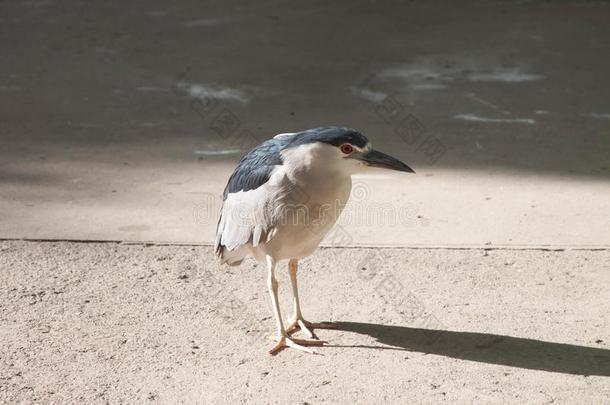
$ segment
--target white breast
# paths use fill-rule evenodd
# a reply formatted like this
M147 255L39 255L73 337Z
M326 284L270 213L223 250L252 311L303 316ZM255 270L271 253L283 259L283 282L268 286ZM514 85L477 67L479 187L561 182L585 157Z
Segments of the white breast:
M312 254L324 237L335 224L347 202L351 191L351 178L348 174L330 167L326 163L335 157L324 155L328 153L336 153L332 146L313 144L299 147L283 156L284 163L282 167L283 175L274 178L282 183L279 188L287 191L280 198L280 202L276 207L275 229L273 237L270 241L258 247L259 253L271 254L276 260L294 258L301 258Z

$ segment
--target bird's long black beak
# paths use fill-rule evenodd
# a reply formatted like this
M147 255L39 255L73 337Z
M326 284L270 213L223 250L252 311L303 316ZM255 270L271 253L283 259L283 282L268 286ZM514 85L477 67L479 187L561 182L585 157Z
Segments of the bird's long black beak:
M363 161L367 165L372 167L376 167L400 171L411 173L415 173L413 169L412 169L404 163L397 159L393 157L382 152L372 149L368 150L368 151L360 153L352 153L349 157Z

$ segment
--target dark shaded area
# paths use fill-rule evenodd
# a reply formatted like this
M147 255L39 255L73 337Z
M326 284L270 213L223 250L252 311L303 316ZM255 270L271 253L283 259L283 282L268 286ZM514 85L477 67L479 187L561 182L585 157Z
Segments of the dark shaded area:
M530 369L570 374L586 375L610 376L610 350L500 335L481 333L448 331L352 322L337 322L337 329L371 336L384 345L392 346L396 349L441 355L458 359ZM376 349L394 349L381 346L355 346Z
M132 1L117 3L42 0L0 2L0 159L7 162L44 153L68 161L74 154L93 161L115 159L118 166L127 157L136 162L145 158L196 160L193 149L246 149L275 134L328 125L344 125L363 131L377 146L418 169L428 166L490 171L503 170L598 178L610 178L610 39L610 4L601 2L507 2L503 1L441 2L389 2L352 1L295 3L287 1L248 3L238 0L219 2L184 1L179 3ZM199 85L214 92L211 99L202 100ZM430 154L439 145L443 154ZM239 153L227 158L237 161Z

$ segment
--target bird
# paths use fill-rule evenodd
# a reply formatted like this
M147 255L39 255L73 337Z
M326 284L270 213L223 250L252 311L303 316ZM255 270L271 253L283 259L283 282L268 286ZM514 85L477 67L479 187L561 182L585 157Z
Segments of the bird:
M372 148L371 142L361 133L354 129L336 126L327 126L290 133L281 133L253 148L241 158L224 189L214 246L215 253L222 264L239 265L247 257L252 257L267 268L267 286L271 299L277 334L273 338L274 344L268 351L272 356L287 347L315 354L311 346L323 346L326 342L319 339L313 330L337 327L331 322L314 323L305 320L301 310L297 282L298 261L313 254L324 237L335 224L350 196L352 184L351 176L376 168L415 173L410 167L396 158ZM294 314L285 327L278 300L278 284L276 272L279 263L286 260L291 285ZM308 339L297 339L291 335L300 330L307 335Z

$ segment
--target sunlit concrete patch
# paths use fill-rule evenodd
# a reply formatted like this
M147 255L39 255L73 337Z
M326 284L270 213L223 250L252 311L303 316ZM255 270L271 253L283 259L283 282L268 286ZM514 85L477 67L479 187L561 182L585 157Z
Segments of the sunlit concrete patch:
M465 95L465 97L477 102L490 108L501 112L504 114L509 114L510 112L505 110L490 102L477 96L477 95L473 93L469 93Z
M586 114L586 116L593 118L600 119L610 119L610 113L588 113L590 114Z
M423 60L410 65L406 65L383 69L378 73L378 77L385 80L395 80L403 82L406 86L407 90L413 92L421 92L442 91L448 88L448 83L455 81L454 71L450 69L444 69L433 62L429 60Z
M478 72L472 73L467 76L468 80L476 82L503 82L512 83L536 81L544 79L543 75L522 72L520 68L502 68L500 69L496 69L490 72Z
M350 89L351 93L356 96L365 100L377 103L382 101L389 96L385 93L376 91L368 89L355 87L351 86Z
M436 68L432 67L418 66L401 66L403 67L390 68L384 70L378 75L383 78L396 78L408 80L421 79L427 80L440 79L451 80L451 78L443 76L442 74L438 72Z
M224 100L229 100L246 103L250 100L243 92L237 89L229 88L220 88L212 86L195 83L191 83L183 81L180 81L175 84L177 90L184 92L188 95L195 98L210 98Z
M608 403L608 341L610 320L610 281L606 269L609 252L385 249L322 249L299 263L305 310L310 318L338 321L337 329L317 331L330 344L319 349L319 357L286 351L273 359L265 353L274 325L265 284L265 272L250 259L237 268L220 267L211 247L139 244L0 241L2 300L0 338L2 342L2 401L9 404L42 402L51 403L193 403L222 405L251 402L255 394L266 402L285 403L301 402L378 403L380 398L392 398L394 403ZM279 279L282 293L291 286L283 273ZM285 293L280 307L290 310L292 302ZM287 364L298 366L298 371L287 370Z
M478 116L474 114L459 114L454 116L455 119L463 120L468 121L488 123L515 123L533 125L536 123L535 120L527 118L491 118Z
M348 204L354 208L341 224L348 237L338 236L334 244L391 246L430 245L491 247L501 245L610 246L608 207L609 182L605 179L582 181L582 177L564 177L499 168L494 171L431 166L405 159L417 171L415 175L380 170L353 179L353 198ZM233 151L227 147L199 146L184 150L184 145L170 146L163 144L163 157L150 147L136 159L131 151L113 150L112 159L101 161L90 153L77 160L58 159L39 166L25 165L21 156L8 157L14 164L0 174L0 212L12 213L0 217L0 238L106 240L210 243L214 240L221 193L234 169L239 153L234 149L235 155L213 155ZM119 227L133 224L148 225L149 229L130 232L118 231ZM493 146L492 140L480 139L486 150ZM367 217L380 221L367 226ZM57 152L48 150L50 156L57 156ZM184 159L169 159L170 154Z
M239 149L225 149L223 150L196 150L195 149L194 154L202 156L217 156L230 155L234 154L243 153L243 150Z
M527 66L518 64L512 67L501 67L497 62L458 55L450 64L429 57L416 60L409 64L384 69L379 72L378 77L385 79L395 79L404 81L410 90L442 90L448 87L452 83L487 82L494 83L510 83L531 82L545 79L544 75L528 72Z

